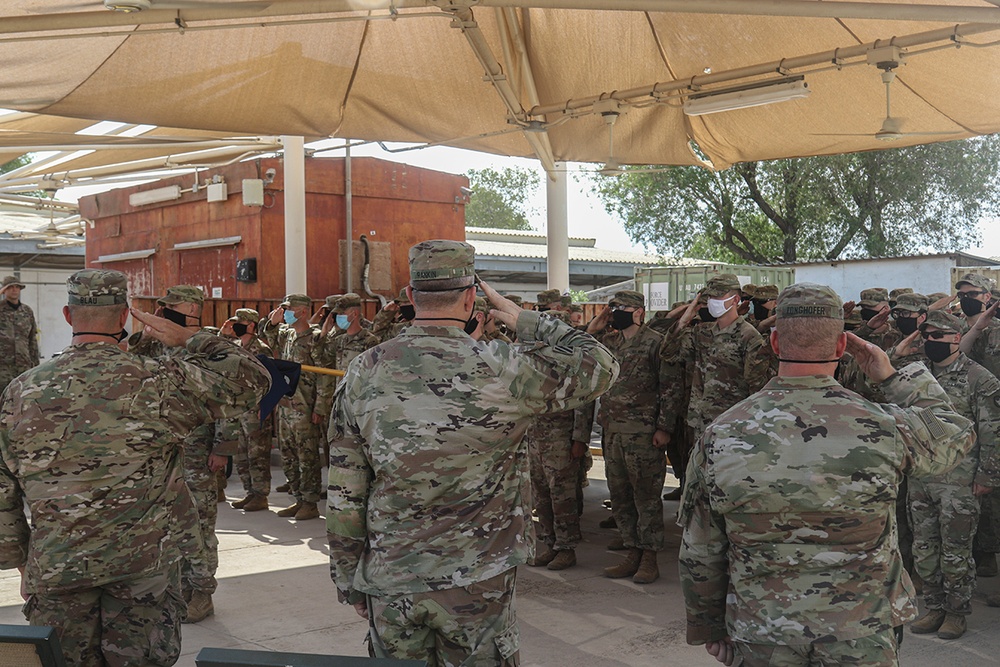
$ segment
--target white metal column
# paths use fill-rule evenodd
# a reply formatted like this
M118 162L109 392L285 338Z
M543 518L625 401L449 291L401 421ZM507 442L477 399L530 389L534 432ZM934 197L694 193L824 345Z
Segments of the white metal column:
M306 235L305 186L305 157L303 137L281 136L281 142L284 147L284 207L285 285L286 294L296 293L307 294Z
M557 162L554 169L546 175L547 214L547 283L549 289L558 289L562 294L569 289L568 226L567 185L567 175L565 169L565 163Z

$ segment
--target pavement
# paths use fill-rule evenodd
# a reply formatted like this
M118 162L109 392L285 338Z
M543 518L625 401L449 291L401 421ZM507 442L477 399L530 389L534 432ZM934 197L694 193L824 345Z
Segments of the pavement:
M577 549L578 566L559 572L523 566L518 573L516 605L520 623L522 666L560 667L599 665L603 667L657 667L717 665L702 647L686 646L684 606L677 574L677 550L680 534L673 520L678 503L664 502L668 545L660 557L661 580L647 586L603 577L602 568L616 563L623 555L604 549L614 533L596 525L609 514L601 503L608 497L601 461L597 458L585 496L582 545ZM271 493L271 511L248 514L221 503L217 531L220 543L219 587L214 597L215 615L198 624L184 626L180 667L195 667L195 657L203 646L357 656L367 655L363 640L368 625L349 607L338 604L329 574L324 522L320 519L298 523L277 517L275 512L293 501L287 494ZM1000 591L1000 577L980 580L967 635L951 642L906 632L900 663L907 666L950 667L1000 665L1000 608L989 608L981 601L986 592ZM17 571L0 572L0 624L23 624ZM227 493L231 501L241 498L238 479L234 474ZM274 467L274 486L282 483L280 467Z

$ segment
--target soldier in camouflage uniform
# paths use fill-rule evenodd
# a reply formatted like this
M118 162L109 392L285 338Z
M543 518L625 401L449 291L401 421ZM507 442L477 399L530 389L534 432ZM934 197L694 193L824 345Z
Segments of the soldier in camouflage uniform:
M0 400L0 567L22 569L27 601L23 611L31 624L56 627L67 662L75 667L138 667L174 665L181 650L180 623L185 607L180 591L180 561L186 534L199 520L183 478L182 435L202 424L236 416L256 405L269 386L269 376L257 360L220 338L187 330L161 318L134 311L133 317L145 326L145 335L177 351L152 360L124 352L118 346L127 317L127 278L120 272L88 269L73 274L68 281L69 305L63 312L74 333L71 346L13 382ZM30 507L31 523L25 521L24 502Z
M891 325L890 318L892 310L889 304L888 292L883 288L871 288L862 291L859 302L862 324L853 332L863 339L874 343L883 350L887 350L898 343L903 337L899 329Z
M903 475L918 477L943 474L958 464L975 440L970 422L953 410L944 391L927 368L917 363L896 372L883 351L843 331L842 300L828 287L801 282L783 290L778 298L776 330L770 341L781 361L778 375L760 392L737 404L709 426L692 455L679 520L684 530L679 562L687 610L687 639L729 665L738 653L746 667L805 664L888 666L897 664L897 628L916 616L913 588L896 547L895 502L897 484ZM841 387L831 376L847 348L893 404L876 405Z
M681 316L676 325L664 338L662 357L667 369L665 406L669 409L663 420L671 432L676 420L684 420L692 431L691 442L696 442L708 424L730 407L760 389L772 374L767 358L759 352L764 340L754 327L738 315L737 307L740 296L739 278L732 274L721 274L710 279L701 294L707 299L707 316L716 320L690 326L699 310L699 299L693 300ZM679 413L678 407L683 405L683 393L686 386L690 386L690 397L686 414Z
M644 323L645 301L641 292L619 291L609 302L609 306L588 324L587 332L598 337L611 350L622 369L619 379L601 399L598 420L602 427L605 465L613 516L620 532L621 544L611 545L627 550L626 559L617 565L606 568L603 573L610 578L632 577L635 583L651 583L659 577L657 555L664 545L662 494L666 468L665 449L669 439L664 383L668 380L658 354L664 338ZM577 411L580 424L589 423L589 409L585 406ZM602 333L610 322L612 333Z
M239 444L235 459L236 467L246 495L243 499L233 502L232 507L249 512L267 510L271 483L272 414L261 424L259 409L253 409L235 420L238 431ZM258 311L241 307L228 321L224 329L231 329L238 345L255 356L262 354L268 357L273 357L272 349L256 334L260 318Z
M592 338L552 318L518 308L485 284L481 285L494 307L493 315L516 330L522 345L474 342L463 330L474 305L474 248L455 241L427 241L410 248L411 297L416 309L415 323L399 336L355 358L338 389L331 427L328 529L332 574L340 601L353 604L361 616L371 615L374 634L381 639L390 657L425 660L430 667L449 665L517 665L519 637L513 605L515 566L525 563L531 551L530 508L524 492L528 473L523 434L534 415L571 409L600 395L614 380L619 369L608 351Z
M26 285L13 276L6 276L0 288L0 357L5 361L0 368L0 390L4 389L16 376L39 364L38 332L34 315L30 307L20 301L20 292Z
M888 301L890 308L896 308L898 301L898 297L905 294L911 294L915 292L912 288L895 288L889 292Z
M320 424L325 424L329 414L329 403L325 403L325 380L312 373L303 372L293 397L282 399L277 410L279 444L289 493L296 499L294 504L277 512L278 516L291 517L299 521L320 517L317 504L320 500L321 468L319 460ZM277 358L307 365L324 365L324 344L320 330L308 323L311 299L305 294L291 294L286 296L281 305L270 314L263 328L263 336Z
M337 327L343 330L343 334L330 340L326 349L327 357L326 361L323 365L333 368L344 370L354 358L366 350L378 345L380 341L373 332L363 328L361 324L361 297L355 293L348 293L338 299L332 310L332 316L336 318Z
M403 288L396 299L376 314L372 326L372 333L378 337L380 343L395 337L411 323L415 313L413 306L406 294L405 288Z
M973 423L977 437L976 443L956 468L944 474L909 480L909 502L913 532L913 549L916 571L922 580L926 614L910 626L914 633L937 633L941 639L956 639L964 634L976 577L971 549L979 514L979 498L1000 484L1000 471L997 458L998 430L1000 426L1000 382L984 368L960 352L959 343L964 325L963 320L937 309L930 312L919 328L925 340L922 349L932 373L948 395L956 411ZM904 355L913 354L918 345L912 344L899 352Z
M543 312L549 310L563 310L562 297L558 289L548 289L536 294L536 310Z
M216 574L218 567L218 541L215 531L218 514L218 489L216 473L227 465L227 458L236 452L239 432L227 423L205 423L195 428L185 438L184 461L185 481L194 499L199 517L198 528L186 536L187 544L181 570L183 595L188 604L185 623L196 623L215 613L212 596L217 588ZM200 288L188 285L177 285L168 289L165 296L157 300L158 314L190 330L216 335L209 327L200 328L204 294ZM179 353L178 349L169 347L141 331L135 333L129 340L129 351L142 356L157 357Z

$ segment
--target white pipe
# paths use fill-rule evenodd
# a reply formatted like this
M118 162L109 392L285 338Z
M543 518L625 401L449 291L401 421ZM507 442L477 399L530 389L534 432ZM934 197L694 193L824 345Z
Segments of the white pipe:
M304 137L282 136L281 141L284 147L283 173L284 183L284 211L285 285L286 294L307 294L306 232L305 179Z
M345 178L345 224L346 248L346 293L353 292L353 212L352 189L352 160L350 143L348 142L345 148L345 166L344 170Z
M468 0L451 4L455 0L380 0L366 3L366 10L394 9L399 10L434 7L452 11L467 6L494 7L512 7L571 10L664 12L695 14L744 15L936 22L951 24L964 23L1000 23L1000 8L967 5L963 6L903 3L797 0ZM357 12L356 0L283 0L263 9L259 7L240 7L240 3L231 3L225 7L218 5L203 9L152 9L127 14L107 11L74 12L2 17L0 33L46 33L51 31L161 24L173 25L179 17L187 23L247 18L255 20L246 27L267 26L267 19L275 17Z
M547 284L549 289L557 289L562 293L568 291L570 286L569 281L567 179L565 163L557 162L547 176L546 181L547 209Z

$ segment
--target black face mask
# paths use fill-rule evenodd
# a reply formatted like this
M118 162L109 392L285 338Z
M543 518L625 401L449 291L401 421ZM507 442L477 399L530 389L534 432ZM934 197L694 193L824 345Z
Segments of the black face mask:
M963 313L967 316L973 316L979 314L983 311L984 306L983 302L973 297L960 296L960 305Z
M404 304L399 307L399 311L401 319L407 321L414 319L415 315L415 309L413 305L408 305Z
M864 322L867 323L867 321L878 315L880 311L874 309L862 307L861 310L861 317Z
M899 330L904 336L908 336L914 333L917 329L918 323L917 325L918 318L912 317L908 317L904 318L902 317L895 320L895 324Z
M616 330L623 330L628 328L634 324L633 313L631 312L620 310L616 310L612 312L611 323L611 327Z
M699 318L701 322L706 323L714 322L717 318L711 315L707 306L706 306L699 309Z
M247 334L248 330L248 324L244 323L234 323L232 327L234 333L237 337L241 337Z
M545 312L551 309L547 306L540 305L536 305L536 310L539 312Z
M754 316L757 320L762 321L770 317L770 310L764 306L765 301L753 300L753 306Z
M939 363L943 361L953 353L952 347L952 343L941 341L926 340L924 344L924 350L925 354L932 362Z
M185 327L186 325L187 316L180 312L170 308L164 307L162 311L162 317L180 326Z
M475 332L479 325L479 321L476 316L474 311L466 323L464 329L465 333L471 335Z
M8 301L8 305L12 308L15 309L19 309L21 305L20 301L16 302L16 303Z

